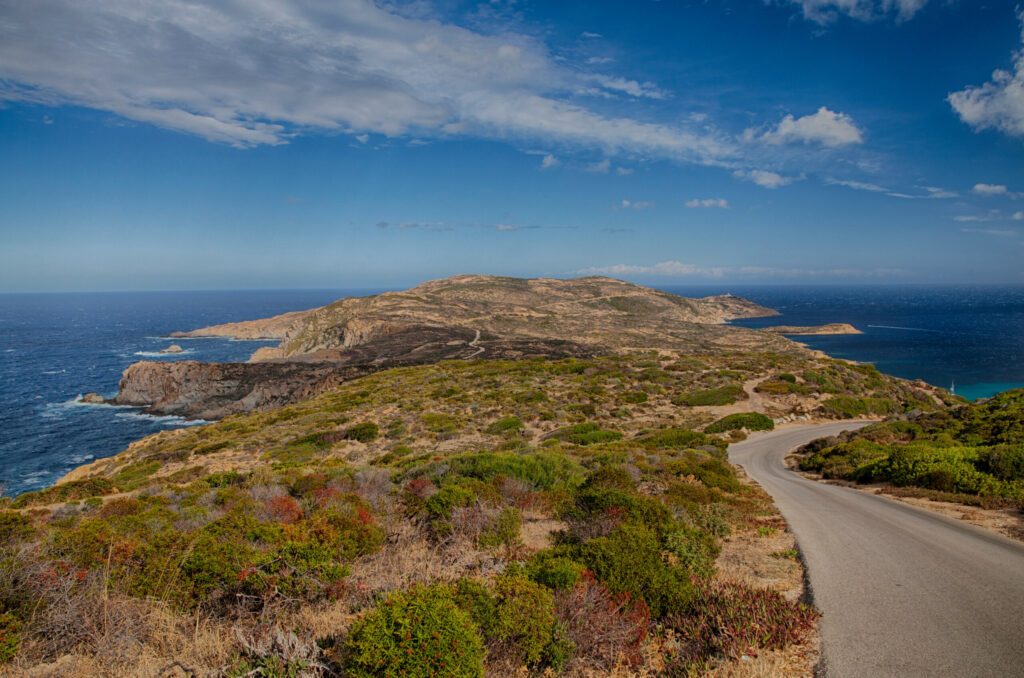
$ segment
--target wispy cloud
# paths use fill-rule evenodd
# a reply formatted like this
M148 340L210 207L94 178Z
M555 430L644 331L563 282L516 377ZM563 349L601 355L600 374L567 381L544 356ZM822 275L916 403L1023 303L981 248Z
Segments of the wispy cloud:
M1013 54L1013 71L999 69L995 70L990 81L979 86L969 86L962 90L948 94L947 100L963 122L971 126L975 131L993 129L1015 137L1024 137L1024 45ZM1024 24L1024 11L1019 11L1018 17ZM1024 31L1022 31L1022 41L1024 41Z
M826 185L839 186L861 191L880 193L890 197L902 199L945 199L958 197L957 193L936 187L917 187L925 192L913 194L897 191L874 183L855 180L843 180L827 177L823 180Z
M611 163L610 159L606 158L605 159L589 164L584 167L585 171L593 173L597 173L601 174L608 173L611 167Z
M624 199L620 203L621 209L644 210L650 209L654 207L654 203L650 201L635 201Z
M1019 232L1011 229L1000 229L978 228L962 228L961 231L966 233L970 233L1002 237L1015 237L1019 235Z
M891 268L875 268L871 269L838 267L834 268L789 268L746 266L703 266L681 262L677 260L669 260L650 265L618 264L590 267L575 271L581 275L635 276L669 277L674 278L703 277L719 278L726 277L748 278L752 277L773 278L888 278L906 276L907 270Z
M763 170L737 170L732 173L735 178L746 180L764 188L773 189L788 185L794 182L799 177L790 177L781 175L775 172Z
M842 14L862 21L871 21L887 17L894 17L898 21L909 20L927 4L927 0L787 0L791 4L799 5L805 18L820 24L827 24L833 22Z
M299 0L210 4L171 0L40 0L5 4L0 30L0 98L56 105L71 104L108 111L126 118L241 147L283 143L307 133L335 133L543 140L614 153L633 153L684 162L718 164L735 153L734 144L712 132L607 114L582 106L572 99L579 87L596 85L606 90L647 99L666 95L652 83L596 75L555 58L539 39L508 31L497 34L475 32L418 12L394 12L368 1L324 3Z
M722 198L708 198L704 199L691 199L685 202L685 207L692 209L699 208L716 208L725 209L729 208L729 204L727 200Z
M547 154L543 156L541 163L541 169L548 169L553 168L561 164L560 163L559 159L555 156L551 154Z

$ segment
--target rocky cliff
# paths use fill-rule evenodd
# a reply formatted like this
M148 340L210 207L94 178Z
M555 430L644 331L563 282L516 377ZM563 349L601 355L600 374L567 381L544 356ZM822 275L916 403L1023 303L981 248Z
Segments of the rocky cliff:
M144 407L149 413L181 416L194 419L217 419L240 412L265 410L308 399L339 384L382 369L485 356L494 359L589 357L595 355L594 349L571 341L534 339L507 339L454 328L409 327L384 335L377 341L344 351L323 351L294 360L240 363L218 363L145 361L133 364L124 373L112 404Z

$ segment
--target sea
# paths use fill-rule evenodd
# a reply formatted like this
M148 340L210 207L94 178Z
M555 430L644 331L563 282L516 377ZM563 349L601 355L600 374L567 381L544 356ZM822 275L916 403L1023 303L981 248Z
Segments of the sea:
M161 430L204 423L144 414L139 409L80 404L77 398L89 391L114 396L122 370L137 360L243 361L267 342L220 339L170 339L170 332L318 307L344 296L361 296L381 290L326 290L28 294L0 294L0 485L7 496L48 486L74 467L121 451L132 441ZM736 321L743 326L808 325L842 322L853 324L865 334L797 338L804 343L836 357L873 363L884 372L949 388L972 400L1024 385L1024 286L743 286L723 285L661 288L688 297L730 292L781 311L778 317ZM179 354L160 353L174 342L185 350Z

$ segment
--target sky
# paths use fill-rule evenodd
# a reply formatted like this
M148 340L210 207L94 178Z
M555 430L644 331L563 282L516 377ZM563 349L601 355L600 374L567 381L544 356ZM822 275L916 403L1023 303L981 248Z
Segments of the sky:
M372 2L357 0L0 0L0 292L99 290L396 287L458 273L546 276L608 275L659 285L722 284L1024 283L1024 10L1007 0L682 0L612 2L531 0Z

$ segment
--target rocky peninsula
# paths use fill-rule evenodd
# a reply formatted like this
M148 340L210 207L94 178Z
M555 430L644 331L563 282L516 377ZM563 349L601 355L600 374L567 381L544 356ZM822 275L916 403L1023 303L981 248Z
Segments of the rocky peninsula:
M774 316L777 312L731 294L690 299L614 279L593 277L570 280L510 278L478 275L466 275L428 282L405 291L343 299L321 308L173 333L178 338L217 337L279 339L279 346L259 349L248 363L222 364L144 361L126 369L112 404L142 406L147 412L212 420L244 411L260 411L309 398L340 383L386 368L468 358L500 359L586 357L638 349L683 349L698 353L759 349L793 352L802 349L781 337L726 325L731 319Z

